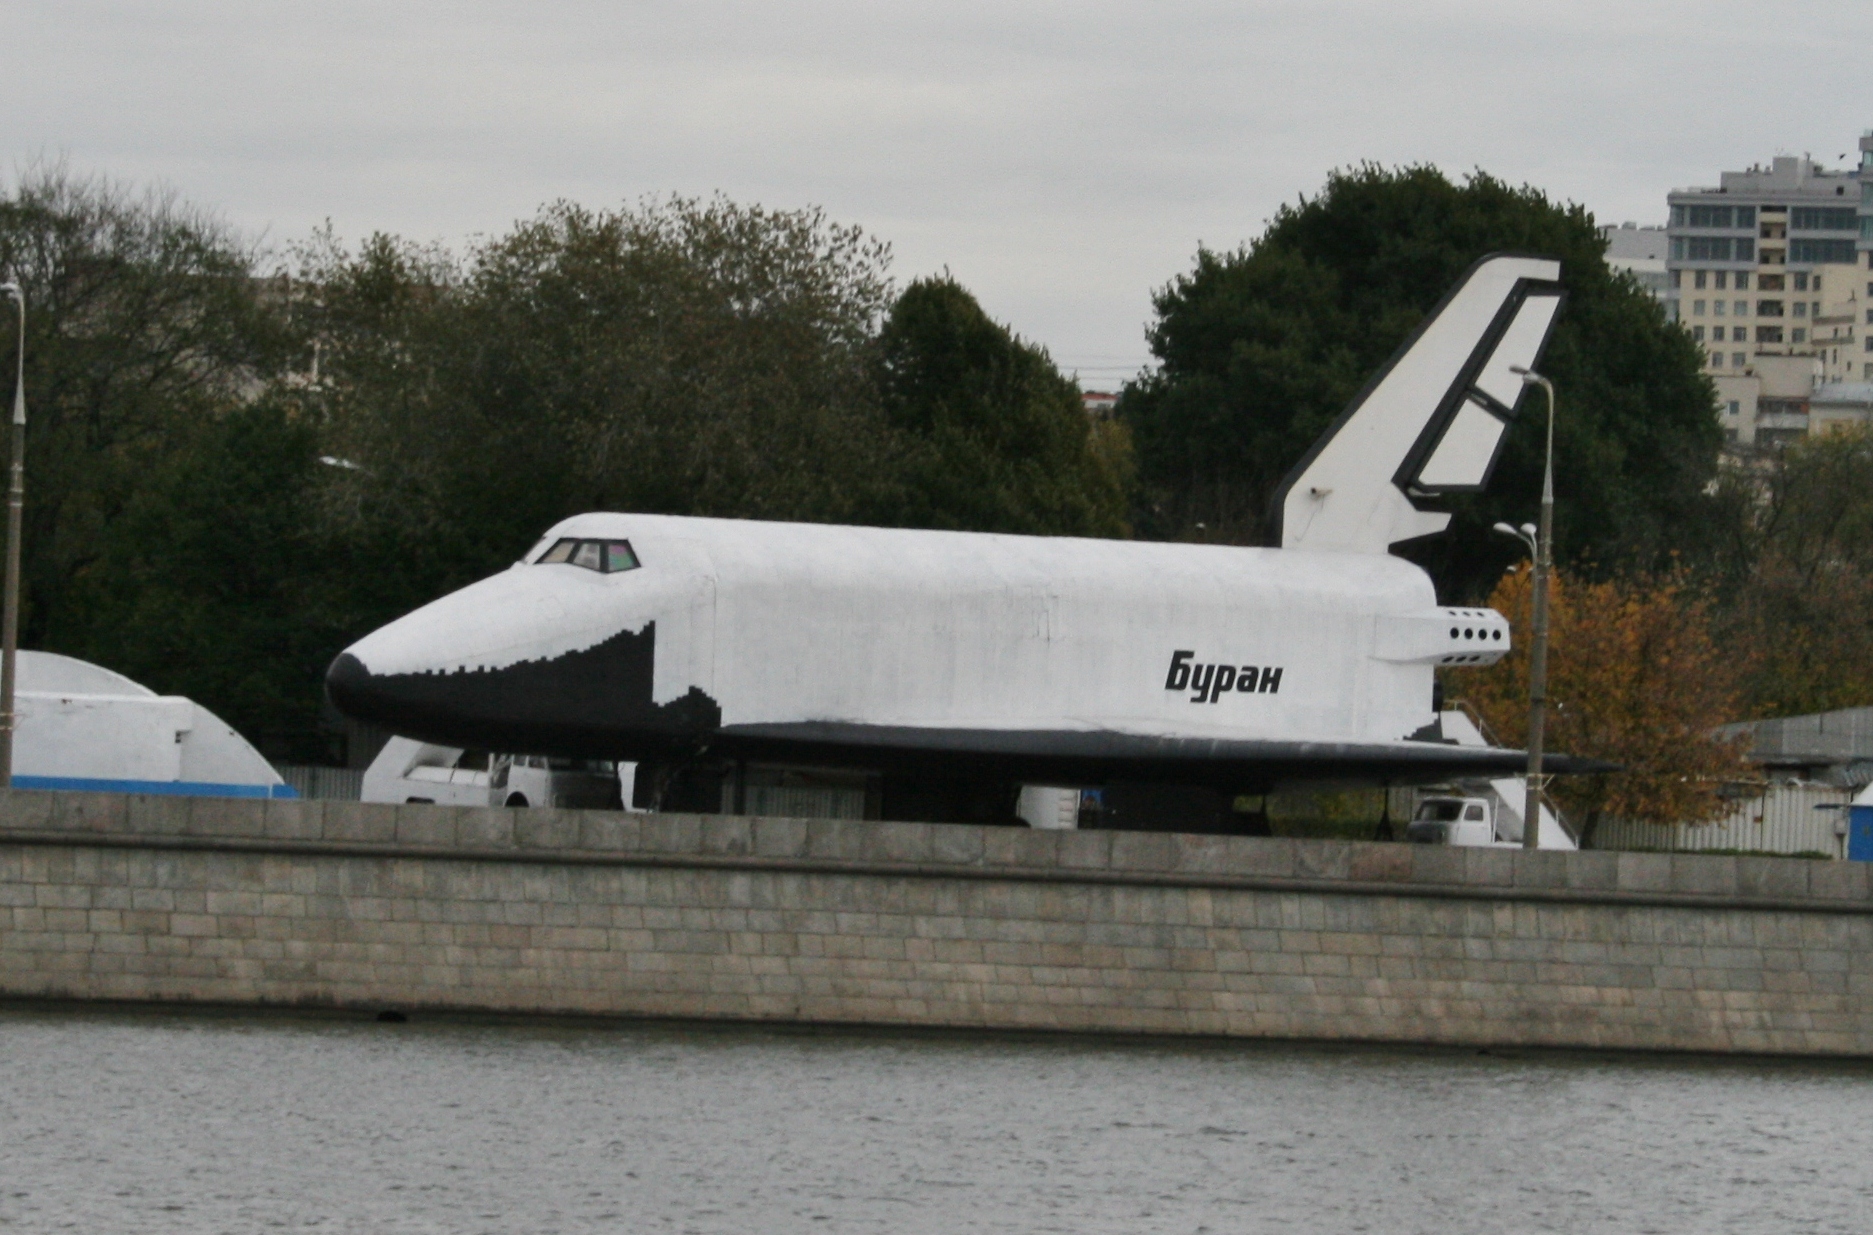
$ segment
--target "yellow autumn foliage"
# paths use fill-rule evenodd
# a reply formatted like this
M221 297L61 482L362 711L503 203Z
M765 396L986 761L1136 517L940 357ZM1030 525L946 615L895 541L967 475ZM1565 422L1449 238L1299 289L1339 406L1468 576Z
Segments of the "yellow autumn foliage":
M1619 773L1556 777L1550 792L1588 844L1601 818L1630 818L1662 823L1712 821L1727 809L1717 790L1723 782L1746 776L1742 742L1717 739L1715 727L1736 719L1743 664L1713 640L1708 606L1674 579L1585 581L1557 572L1551 584L1546 750L1617 762ZM1526 566L1504 575L1488 602L1511 620L1516 650L1494 666L1450 679L1448 693L1471 704L1503 743L1522 746L1527 736L1532 580Z

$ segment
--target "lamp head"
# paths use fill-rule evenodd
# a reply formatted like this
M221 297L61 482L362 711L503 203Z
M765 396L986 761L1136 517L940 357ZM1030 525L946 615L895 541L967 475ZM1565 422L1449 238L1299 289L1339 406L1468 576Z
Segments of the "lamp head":
M1524 523L1520 529L1521 534L1533 539L1536 535L1538 530L1535 524L1531 523Z

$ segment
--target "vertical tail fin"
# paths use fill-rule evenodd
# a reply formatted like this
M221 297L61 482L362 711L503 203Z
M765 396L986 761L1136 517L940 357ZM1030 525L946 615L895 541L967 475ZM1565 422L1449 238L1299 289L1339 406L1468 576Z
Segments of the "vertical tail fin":
M1285 479L1274 500L1276 543L1283 547L1383 554L1395 543L1442 531L1451 516L1417 509L1415 498L1482 490L1490 476L1523 388L1512 367L1535 367L1563 300L1558 261L1522 255L1490 255L1477 262Z

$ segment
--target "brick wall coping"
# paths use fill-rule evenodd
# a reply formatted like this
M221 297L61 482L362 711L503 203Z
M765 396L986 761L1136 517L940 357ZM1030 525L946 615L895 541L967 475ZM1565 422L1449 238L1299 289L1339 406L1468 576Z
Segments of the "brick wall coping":
M1856 914L1873 913L1873 884L1864 863L1777 858L1601 852L1577 853L1163 833L1046 831L961 825L285 800L256 800L0 790L0 843L567 864L595 864L1334 893L1465 899L1717 907Z

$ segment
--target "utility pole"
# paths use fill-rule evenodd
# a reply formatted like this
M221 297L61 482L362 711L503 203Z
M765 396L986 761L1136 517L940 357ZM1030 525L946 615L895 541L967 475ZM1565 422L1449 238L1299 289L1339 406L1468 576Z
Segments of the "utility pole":
M12 787L14 736L17 726L16 675L23 498L23 476L26 415L23 360L25 333L25 306L23 290L15 280L0 285L0 292L18 305L15 398L13 405L3 608L0 612L0 788Z
M1554 498L1553 469L1554 391L1551 381L1518 365L1515 370L1526 385L1540 386L1546 395L1547 409L1546 457L1538 534L1536 538L1532 605L1533 625L1530 670L1530 705L1523 847L1532 850L1539 847L1540 802L1546 779L1543 768L1546 697L1546 669L1549 629L1548 594L1553 562L1552 551Z

